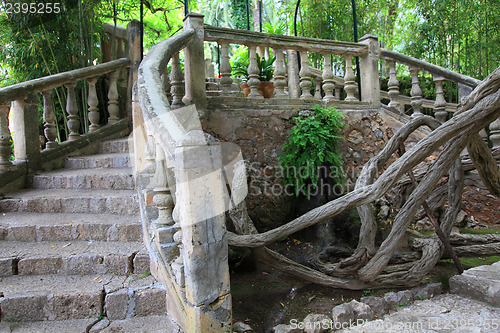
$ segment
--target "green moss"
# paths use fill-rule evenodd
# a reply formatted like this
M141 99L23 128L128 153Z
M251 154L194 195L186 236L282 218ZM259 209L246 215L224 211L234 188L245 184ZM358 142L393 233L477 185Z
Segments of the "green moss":
M461 233L466 234L477 234L481 235L488 234L500 234L500 229L481 229L465 228L461 228L460 231Z
M464 258L460 258L460 260L464 267L466 269L479 266L486 265L490 265L496 262L500 261L500 256L490 256L488 257L476 257ZM443 259L442 262L453 263L452 259Z

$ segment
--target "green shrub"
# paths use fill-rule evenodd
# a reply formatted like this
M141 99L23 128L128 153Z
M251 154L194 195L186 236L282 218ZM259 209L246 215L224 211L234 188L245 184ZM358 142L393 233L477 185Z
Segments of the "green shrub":
M326 166L329 170L330 177L334 182L342 182L342 173L338 172L342 164L341 155L338 146L339 141L343 139L341 130L344 125L343 121L344 115L337 111L334 107L322 108L317 105L312 109L316 114L304 119L299 117L295 118L296 126L288 133L288 140L282 147L283 153L279 158L279 162L283 169L284 182L286 186L291 185L294 187L295 193L298 196L301 192L309 197L311 187L315 189L319 181L320 168Z

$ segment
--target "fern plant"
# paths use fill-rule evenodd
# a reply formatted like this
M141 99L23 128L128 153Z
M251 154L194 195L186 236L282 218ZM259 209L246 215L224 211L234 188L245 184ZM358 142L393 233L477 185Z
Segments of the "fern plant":
M342 174L337 172L342 165L342 160L340 151L338 146L339 141L343 139L341 131L344 125L343 121L344 115L337 111L334 107L323 108L317 105L311 110L315 111L315 114L304 119L299 117L295 118L296 122L296 126L289 131L287 142L282 147L283 153L278 160L283 169L283 173L285 186L292 185L297 196L302 192L310 198L310 188L316 189L319 179L319 171L322 166L329 168L331 179L337 183L342 181Z

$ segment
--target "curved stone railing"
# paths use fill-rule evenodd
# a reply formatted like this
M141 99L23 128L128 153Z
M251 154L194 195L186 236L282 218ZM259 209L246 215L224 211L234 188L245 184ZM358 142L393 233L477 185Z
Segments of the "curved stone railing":
M219 144L202 132L196 106L202 105L206 98L196 85L201 81L204 89L204 80L190 78L188 73L197 73L197 66L204 66L203 60L198 64L196 56L203 48L203 39L199 36L203 26L203 17L195 14L189 14L185 20L183 32L159 43L150 50L139 67L138 78L133 103L135 170L143 223L144 241L151 258L151 272L167 289L168 314L187 332L231 332L231 299L229 288L228 250L225 226L226 195L221 168L221 154ZM180 67L179 52L184 52L186 76L185 81ZM168 83L171 92L170 97L165 89ZM180 109L181 104L190 104ZM170 65L170 76L166 69Z

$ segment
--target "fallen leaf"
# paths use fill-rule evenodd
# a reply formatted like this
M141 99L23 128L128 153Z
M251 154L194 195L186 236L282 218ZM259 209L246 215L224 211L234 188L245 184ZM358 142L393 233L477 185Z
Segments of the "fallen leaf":
M63 248L67 247L71 245L71 243L69 243L67 244L62 246L62 248Z

